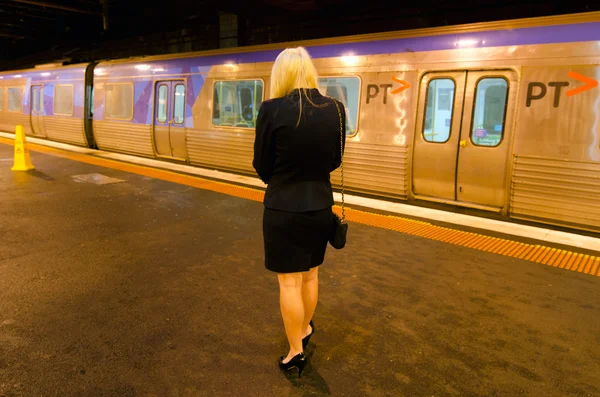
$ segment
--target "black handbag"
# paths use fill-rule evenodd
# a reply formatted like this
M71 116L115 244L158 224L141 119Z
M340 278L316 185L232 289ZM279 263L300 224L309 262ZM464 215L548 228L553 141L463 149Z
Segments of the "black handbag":
M342 120L342 116L336 100L333 100L338 112L340 124L340 140L341 162L341 184L342 206L342 217L340 218L337 214L332 211L332 231L328 242L336 249L341 249L345 247L347 238L348 225L345 220L344 201L344 174L343 153L344 155L343 144L344 135Z

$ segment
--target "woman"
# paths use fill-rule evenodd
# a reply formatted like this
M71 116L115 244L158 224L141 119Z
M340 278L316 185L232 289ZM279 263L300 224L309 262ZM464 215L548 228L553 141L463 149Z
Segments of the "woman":
M280 358L279 366L286 371L297 367L300 377L307 360L303 351L314 331L312 319L318 301L318 267L323 263L328 240L332 230L332 219L333 193L329 174L340 166L345 142L345 110L341 102L321 95L318 90L318 75L307 51L301 47L284 50L277 58L271 72L271 99L262 103L257 119L253 166L262 180L268 185L264 200L263 230L266 268L277 273L280 291L280 306L286 333L290 348L287 356Z

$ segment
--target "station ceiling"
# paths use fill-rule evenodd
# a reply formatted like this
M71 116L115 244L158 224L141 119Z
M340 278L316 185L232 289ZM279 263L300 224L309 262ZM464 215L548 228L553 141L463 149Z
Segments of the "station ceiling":
M373 1L313 0L218 0L170 0L166 1L132 0L0 0L0 69L26 66L31 64L63 60L67 62L88 61L93 59L150 54L186 49L193 50L219 47L219 13L235 14L240 31L237 45L261 44L274 41L307 39L340 35L370 33L377 31L396 30L525 17L552 15L600 10L600 2L588 0L572 0L565 2L522 0L489 1L465 0ZM172 47L173 41L186 42L186 46Z

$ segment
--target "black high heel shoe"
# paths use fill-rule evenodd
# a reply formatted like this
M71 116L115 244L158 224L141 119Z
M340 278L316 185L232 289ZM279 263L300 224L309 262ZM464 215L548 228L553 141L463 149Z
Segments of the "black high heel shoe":
M309 324L311 327L311 333L302 339L303 348L306 348L312 335L313 335L315 330L314 325L312 319Z
M282 356L279 361L279 367L283 370L289 371L294 368L298 368L298 377L300 378L307 361L305 354L302 352L295 356L287 363L282 362L286 357Z

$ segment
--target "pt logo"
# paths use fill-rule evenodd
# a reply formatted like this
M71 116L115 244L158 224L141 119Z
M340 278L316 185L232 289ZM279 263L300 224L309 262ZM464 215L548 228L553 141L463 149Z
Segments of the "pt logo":
M393 84L379 84L381 85L373 84L367 84L366 104L370 103L372 99L378 98L381 89L383 92L383 98L382 100L384 105L387 104L387 100L388 92L393 86ZM400 87L390 92L390 94L395 95L409 88L410 88L410 84L407 82L396 77L392 77L392 80L400 84Z
M528 84L526 104L526 107L530 107L532 102L535 100L539 100L545 97L549 88L554 89L553 98L553 105L556 109L560 103L562 89L569 86L571 82L565 81L559 82L549 82L547 85L540 82L531 82ZM598 81L595 80L575 72L569 72L567 76L584 83L584 85L574 89L566 91L565 95L568 97L573 96L594 88L598 86Z

